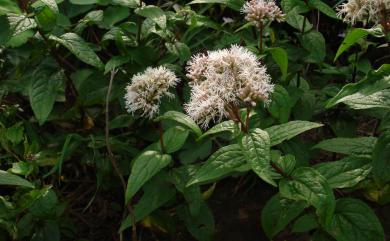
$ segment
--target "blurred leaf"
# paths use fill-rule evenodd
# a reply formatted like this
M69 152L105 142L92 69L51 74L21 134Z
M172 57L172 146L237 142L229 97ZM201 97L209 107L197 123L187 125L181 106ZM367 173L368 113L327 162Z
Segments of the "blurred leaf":
M304 201L297 201L285 199L281 197L278 194L273 196L270 200L269 199L261 212L261 224L264 231L268 238L272 239L280 232L293 220L303 211L306 205Z
M99 58L83 39L76 34L74 33L69 33L71 32L63 34L59 37L53 36L55 35L50 35L50 39L55 41L61 44L65 47L71 52L78 58L82 61L88 64L98 68L103 68L103 64Z
M158 7L153 5L147 5L149 6L144 6L135 10L135 13L143 17L148 18L155 22L160 28L165 29L166 27L166 20L167 22L166 16L164 11Z
M281 70L282 74L282 79L283 79L287 76L288 70L288 55L286 51L284 49L280 48L272 48L268 50L270 51L273 58L278 65Z
M338 19L335 12L332 7L328 6L327 4L320 0L309 0L308 3L310 6L318 10L326 15L331 18Z
M11 13L7 15L10 26L10 28L12 32L12 36L15 36L20 34L21 33L26 31L27 30L35 28L37 26L35 21L31 18L29 18L26 16L22 14L23 15L13 14Z
M125 198L126 205L140 188L149 180L162 169L171 163L172 159L171 155L164 154L160 154L155 151L146 151L136 158L134 161L128 181L127 188Z
M57 92L64 80L64 72L60 71L56 73L51 73L45 69L38 69L31 80L31 84L29 90L29 94L30 104L33 111L40 125L42 125L47 119L52 110L57 96Z
M287 122L290 116L291 110L291 99L289 95L289 94L284 87L280 85L276 85L270 99L273 101L269 104L268 109L270 113L274 118L278 119L280 123L284 123Z
M310 213L311 214L306 214L298 218L294 223L292 227L292 233L303 233L308 232L314 229L318 228L319 224L318 226L317 218L314 214Z
M308 51L309 51L309 60L314 62L317 63L321 63L324 59L326 55L326 50L325 39L321 33L317 31L313 30L304 34L303 34L301 42L302 46Z
M374 177L379 183L386 183L390 181L390 130L386 130L379 138L374 148L373 153L373 160L372 164Z
M30 188L34 188L33 184L24 179L20 177L4 171L2 170L0 170L0 185L8 185L21 186Z
M244 4L244 0L194 0L187 4L214 4L212 3L224 4L233 9L237 11L241 11L240 10Z
M384 233L382 226L375 214L368 205L361 201L356 199L348 198L342 198L337 200L334 218L330 227L326 229L328 233L332 236L338 241L369 241L367 240L383 241L385 240Z
M350 155L358 157L362 157L371 158L374 147L377 141L377 137L360 137L356 138L336 138L325 140L317 144L313 148L325 150L331 152L339 153L344 154Z
M289 199L296 200L301 200L305 201L316 208L316 212L320 219L322 225L327 227L331 224L335 205L335 199L331 188L324 177L320 173L314 169L309 167L302 167L295 170L291 175L291 179L282 179L279 184L279 188L281 196Z

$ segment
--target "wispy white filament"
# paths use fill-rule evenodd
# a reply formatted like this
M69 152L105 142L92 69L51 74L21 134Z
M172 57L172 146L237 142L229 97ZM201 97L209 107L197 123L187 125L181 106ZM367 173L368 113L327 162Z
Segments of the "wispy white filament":
M266 69L257 59L255 55L244 48L233 44L232 48L214 51L210 51L206 54L199 54L192 57L187 66L187 77L191 80L190 84L191 88L191 97L189 103L185 104L185 109L188 115L203 127L206 128L211 121L217 122L228 115L226 106L231 105L237 106L243 103L247 106L254 106L260 101L267 101L274 87L270 82L270 76L266 73Z
M346 22L353 24L357 22L361 22L366 23L370 22L376 24L380 23L382 18L389 13L390 7L390 0L349 0L345 3L341 4L338 8L338 16L342 18Z
M126 88L125 100L127 112L132 113L139 112L142 116L147 117L150 119L154 117L159 113L159 108L161 100L164 96L171 97L175 96L169 92L169 88L175 87L179 80L173 72L164 67L153 68L149 67L142 73L137 74L132 77L131 82Z
M246 15L245 17L247 21L251 22L258 26L268 21L272 22L273 21L281 22L284 21L284 15L280 9L276 4L274 0L251 0L247 2L246 2L240 11Z

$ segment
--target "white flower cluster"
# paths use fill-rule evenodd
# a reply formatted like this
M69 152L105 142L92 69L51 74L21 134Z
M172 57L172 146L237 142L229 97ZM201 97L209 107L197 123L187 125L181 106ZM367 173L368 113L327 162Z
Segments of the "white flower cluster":
M192 89L189 103L185 104L185 109L189 116L204 128L207 127L210 121L219 122L224 117L228 115L229 106L239 106L241 102L248 106L256 106L257 102L262 101L267 101L274 87L270 82L270 76L266 73L266 69L257 59L255 55L244 48L233 44L231 48L222 50L210 51L206 54L199 54L194 56L189 62L187 68L187 77L191 80L190 85Z
M284 21L284 14L276 4L274 0L251 0L247 2L246 2L242 8L241 11L242 13L247 14L246 15L245 19L250 22L254 23L256 26L260 26L260 25L265 23L265 21L271 21L269 22L275 21L280 22Z
M390 9L390 0L348 0L348 2L341 4L338 8L338 17L344 18L344 21L353 24L357 22L361 22L366 23L370 22L376 24L380 23L383 18L389 13Z
M159 113L159 108L161 100L164 96L172 98L174 95L168 91L170 87L175 87L179 80L173 72L164 67L159 66L161 67L155 68L148 67L143 73L137 74L133 76L130 84L126 88L125 100L127 112L134 113L138 110L142 116L152 119L155 115Z

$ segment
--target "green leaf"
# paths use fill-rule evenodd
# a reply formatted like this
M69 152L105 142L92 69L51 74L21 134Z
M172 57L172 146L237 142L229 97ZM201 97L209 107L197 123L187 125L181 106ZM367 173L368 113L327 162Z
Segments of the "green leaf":
M8 185L21 186L30 188L34 188L33 184L26 180L20 177L7 172L2 170L0 170L0 185Z
M166 23L167 19L164 11L160 8L156 6L152 5L147 5L149 6L144 6L135 10L135 13L143 17L150 19L157 24L160 28L165 29L166 27Z
M374 137L359 137L357 138L336 138L325 140L319 143L312 148L315 148L325 150L331 152L339 153L344 154L351 155L356 157L371 158L372 153L375 145L378 139Z
M99 58L95 53L81 37L74 33L65 33L59 37L53 36L55 35L50 35L50 39L55 41L61 44L65 47L71 52L78 58L82 61L92 66L99 68L103 68L104 66L103 64Z
M298 9L296 9L294 8L293 10L289 12L285 15L285 19L287 23L296 29L300 31L302 31L303 26L304 28L304 32L310 31L313 27L313 25L306 19L305 21L305 17L299 14Z
M282 73L282 79L285 79L287 75L288 71L288 55L286 51L284 49L280 48L272 48L268 50L270 51L273 58L278 65Z
M64 75L62 71L53 74L48 71L44 69L38 69L34 74L32 78L29 90L29 94L30 104L32 108L33 112L39 123L41 125L46 121L53 108L56 98L57 92L64 80Z
M335 56L334 61L336 61L342 53L343 53L348 49L355 44L360 40L367 37L370 34L374 36L378 36L379 37L381 35L378 35L378 30L374 28L373 29L355 28L348 33L337 51L337 52Z
M36 218L45 219L47 219L52 218L56 216L56 207L58 203L58 199L55 193L52 189L46 189L42 194L29 208L30 213Z
M272 197L265 205L261 212L261 224L264 231L268 238L271 239L274 237L280 232L293 220L303 211L306 205L304 201L298 201L290 200L282 198L277 194Z
M70 2L71 3L77 5L86 5L95 4L99 2L99 0L69 0Z
M134 161L128 181L127 188L125 198L126 205L140 188L149 180L162 169L171 163L172 159L170 155L165 154L161 154L155 151L147 151L138 156Z
M311 214L306 214L298 218L294 223L292 227L292 233L303 233L308 232L319 227L318 226L317 218L314 214L310 213Z
M118 5L131 8L135 8L139 6L140 6L140 0L112 0L112 4L114 5Z
M320 219L321 223L327 227L332 220L333 213L335 205L335 201L332 190L325 178L319 172L312 168L308 167L302 167L295 170L291 175L291 179L282 179L279 184L280 193L282 197L294 200L301 200L305 201L316 208L316 212Z
M7 16L3 15L4 16L0 16L0 45L2 45L6 44L11 37L12 33L9 22Z
M268 109L270 113L274 118L278 119L280 123L284 123L288 121L291 111L292 105L291 107L291 102L292 102L289 94L286 89L282 86L280 85L276 85L273 92L271 97L272 101L268 107Z
M0 0L0 15L2 15L8 13L20 13L20 10L18 6L16 1L8 0Z
M390 181L390 130L386 130L379 138L375 146L373 153L373 164L372 162L374 178L380 183L386 183Z
M370 159L359 158L355 157L348 157L338 161L321 163L314 166L313 167L323 175L327 180L331 188L348 188L354 186L364 179L370 174L371 170L371 163Z
M230 121L225 121L218 124L214 126L198 138L197 141L199 141L210 135L217 134L224 132L232 132L232 133L236 130L237 126L232 120L228 120Z
M351 83L346 85L332 98L326 103L326 108L330 108L334 106L339 103L344 103L355 109L382 108L389 109L389 105L390 105L388 96L389 92L388 88L390 87L390 64L383 64L378 70L372 71L368 74L367 78L357 83Z
M141 221L154 211L163 205L170 200L174 196L176 192L174 186L173 186L162 179L166 176L157 176L151 180L147 183L143 189L144 190L144 194L137 204L134 207L134 214L136 222ZM122 223L119 231L121 232L128 228L132 226L132 220L129 214Z
M106 63L105 68L104 74L106 74L111 71L111 70L116 69L124 64L128 63L131 59L130 56L115 56L112 58Z
M199 213L197 216L192 216L189 208L183 205L177 208L177 213L179 217L183 222L192 236L196 238L196 240L205 241L214 241L214 236L215 228L214 219L211 211L204 202L201 202Z
M195 122L188 116L183 113L175 111L168 111L163 114L163 115L156 118L155 121L168 120L172 120L177 122L185 126L191 130L195 133L197 137L200 137L202 135L202 131L201 130Z
M332 236L338 241L385 241L384 232L382 226L375 214L368 205L361 201L356 199L348 198L343 198L338 200L337 200L335 212L334 217L332 223L330 227L326 229L328 233Z
M286 140L288 140L306 131L316 128L322 127L323 125L324 124L314 123L315 122L301 121L297 120L295 121L291 121L287 123L279 125L275 125L271 127L265 129L265 131L269 134L271 142L271 146L274 146L279 144Z
M22 122L19 122L10 127L6 129L5 134L6 139L11 142L15 145L20 143L23 140L24 128L22 124Z
M163 135L163 141L166 153L172 153L178 151L178 149L179 151L186 141L189 133L189 131L184 128L180 126L176 126L167 130ZM161 151L161 145L159 142L159 147Z
M254 172L262 179L266 182L276 187L275 181L271 178L273 178L273 174L270 163L270 140L269 136L267 132L257 128L252 130L251 130L241 138L240 143L241 148L247 161L251 167Z
M207 161L203 163L203 164L188 183L187 186L213 181L225 176L235 171L239 167L245 164L246 161L239 145L234 143L233 145L229 145L221 148L209 157Z
M301 43L304 48L308 51L309 51L309 57L308 55L309 60L315 63L321 63L324 59L326 55L326 48L325 39L321 33L317 31L313 30L311 31L306 33L302 36Z
M20 34L30 29L32 29L36 27L37 25L33 18L28 18L28 17L22 14L20 15L11 13L7 15L10 26L11 32L12 32L12 36L15 36Z
M50 7L46 6L45 6L43 7L42 7L37 10L36 11L35 17L36 21L40 27L42 29L45 31L49 31L53 29L56 26L57 16Z
M298 0L282 0L281 2L281 6L284 13L288 13L291 11L293 11L298 14L303 13L310 11L309 7L308 6L304 1Z
M320 0L309 0L308 3L310 6L318 10L329 17L336 19L338 19L335 12L332 7L328 6L327 4Z
M234 9L232 10L240 11L240 10L244 4L244 0L194 0L187 4L215 4L215 3L219 4L223 4L229 6L227 7Z

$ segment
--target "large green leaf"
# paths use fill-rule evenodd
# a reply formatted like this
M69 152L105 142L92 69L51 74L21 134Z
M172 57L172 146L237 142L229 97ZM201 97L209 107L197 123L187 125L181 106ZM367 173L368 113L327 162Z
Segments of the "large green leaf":
M373 28L374 29L354 28L347 34L344 40L340 46L335 56L334 61L336 61L343 52L344 52L359 41L360 40L366 37L370 34L374 36L380 36L380 34L381 30Z
M323 124L316 123L307 121L301 121L297 120L295 121L291 121L287 123L279 125L275 125L271 127L265 129L265 130L269 135L271 142L271 146L274 146L279 144L286 140L288 140L302 133L311 129L318 128L323 126Z
M202 131L201 130L195 122L188 116L183 113L175 111L168 111L163 114L163 115L156 118L155 121L168 120L172 120L184 125L195 133L197 137L200 137L202 135Z
M282 73L282 78L284 78L287 76L288 70L288 55L286 51L282 48L272 48L268 50L271 52L272 57L279 66L280 69Z
M286 89L282 86L280 85L276 85L273 92L271 97L272 101L268 107L268 109L270 113L274 118L278 119L280 123L284 123L288 121L291 111L292 106L291 105L292 101L290 96Z
M360 137L356 138L336 138L325 140L319 143L312 148L315 148L325 150L331 152L339 153L344 154L350 155L358 157L362 157L371 158L372 153L375 145L377 141L377 137Z
M324 177L320 173L314 169L309 167L302 167L295 170L291 175L291 179L282 179L279 184L280 193L282 197L295 200L301 200L305 201L316 208L316 212L319 217L322 224L328 226L332 220L333 213L335 205L335 199L331 188Z
M175 194L175 189L173 185L168 183L164 179L164 175L160 176L157 176L148 182L143 189L144 193L142 197L134 207L134 214L136 222L141 221L154 211L160 207L172 198ZM122 231L132 226L132 220L130 214L122 222L120 229Z
M269 136L267 132L257 128L252 130L251 130L241 138L240 143L242 151L247 161L251 167L254 172L262 179L266 182L276 187L276 183L273 179L273 174L270 163L270 140Z
M326 50L325 39L321 33L317 31L313 30L309 32L304 34L301 39L302 45L308 52L309 50L309 61L311 61L317 63L321 63L324 59L326 55Z
M146 151L139 156L134 161L128 181L126 193L124 198L127 204L130 200L143 185L162 169L171 163L172 159L170 155L165 154L161 154L155 151Z
M33 184L26 180L20 177L2 170L0 170L0 185L8 185L21 186L30 188L34 188Z
M194 0L187 4L205 4L209 3L210 4L216 3L220 4L224 4L233 9L237 11L240 11L244 3L244 0Z
M332 98L326 103L326 108L332 107L339 103L344 103L348 105L352 108L361 109L365 109L372 108L376 107L389 109L389 92L388 88L390 87L390 65L388 64L383 65L377 70L370 72L367 78L357 83L351 83L346 85Z
M163 134L163 142L166 153L172 153L178 151L184 144L187 139L189 132L188 130L180 126L176 126L169 129ZM161 143L159 143L159 147L161 150Z
M371 160L369 159L353 157L348 157L338 161L321 163L314 166L313 167L323 175L327 180L329 184L332 188L348 188L354 186L364 179L370 174L371 170Z
M166 28L166 23L167 19L164 11L160 8L156 6L152 5L147 5L149 6L144 6L135 10L135 13L143 17L151 19L154 22L161 28L164 29Z
M52 35L51 34L49 38L61 44L65 47L71 52L78 58L82 61L92 66L99 68L103 68L104 66L100 59L95 53L81 37L74 33L69 32L64 34L59 37Z
M299 14L302 10L301 6L296 6L289 12L285 15L285 19L287 23L296 29L300 31L306 32L311 30L313 27L313 26L308 20L308 19L305 20L306 17L303 16Z
M224 132L233 132L236 130L237 126L234 121L230 120L229 121L225 121L218 124L214 126L210 129L207 131L197 139L199 141L206 137L210 135L216 134Z
M326 229L328 233L332 236L338 241L385 241L384 232L382 226L375 214L368 205L361 201L356 199L348 198L343 198L338 200L337 200L335 212L334 217L332 223L330 227Z
M263 208L261 212L261 221L262 227L265 233L269 239L271 239L280 232L294 219L305 209L306 203L302 201L298 201L290 200L282 198L277 194L270 199Z
M223 147L210 156L208 159L194 175L187 185L191 185L196 184L212 181L225 176L235 171L239 167L245 164L246 161L239 145L237 144L234 144Z
M382 183L386 183L390 181L390 130L386 130L379 138L378 141L375 146L373 153L373 164L372 162L374 177L378 182Z
M41 125L46 121L49 115L53 108L57 94L57 92L64 80L64 75L62 71L53 74L46 70L42 69L38 69L35 73L31 78L31 82L29 90L29 94L30 104L32 108L33 112L39 123Z
M333 8L327 5L327 4L320 0L309 0L308 3L311 7L318 9L319 11L323 13L329 17L336 19L337 19L336 12L332 9Z

